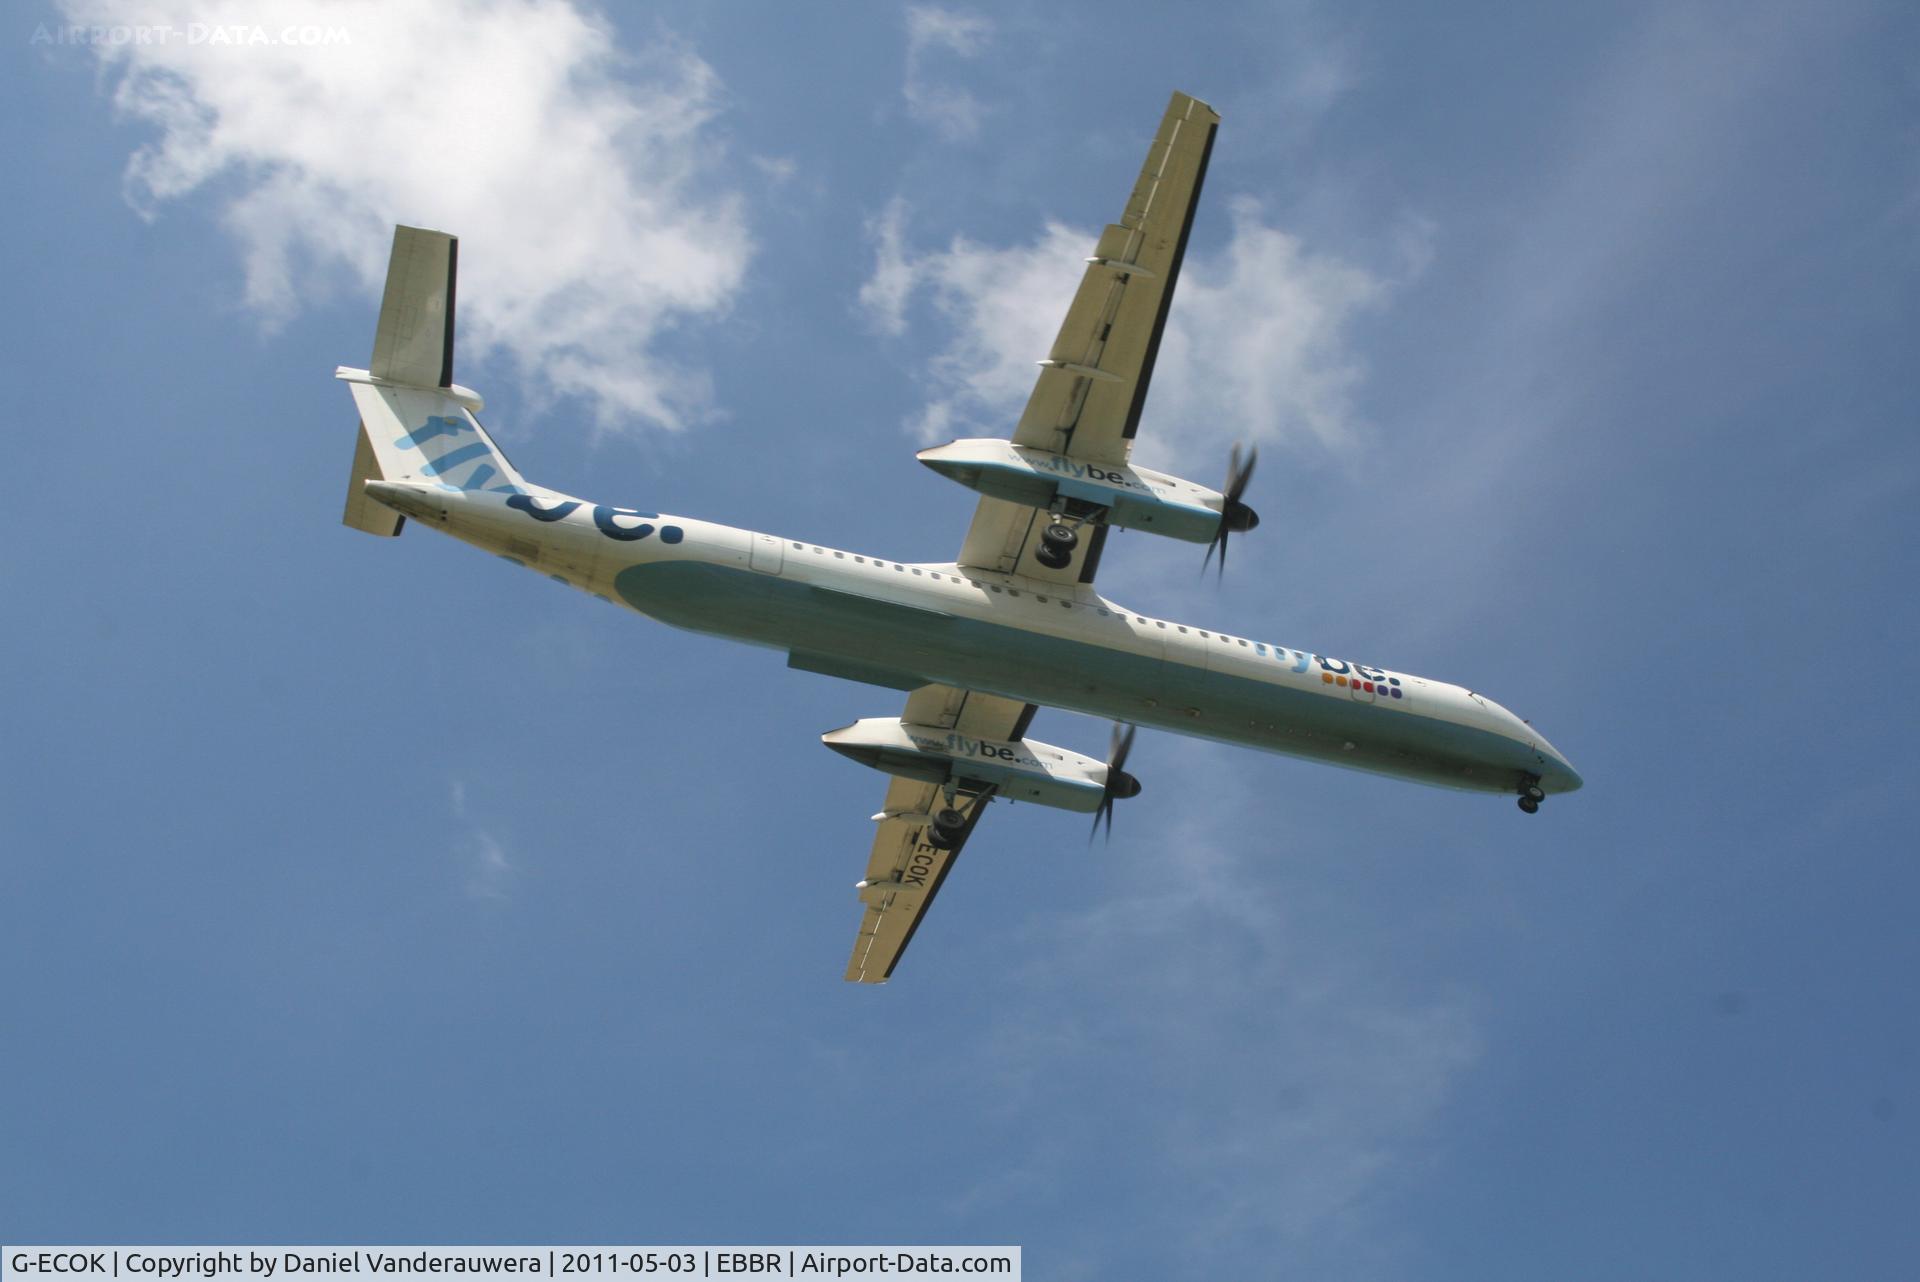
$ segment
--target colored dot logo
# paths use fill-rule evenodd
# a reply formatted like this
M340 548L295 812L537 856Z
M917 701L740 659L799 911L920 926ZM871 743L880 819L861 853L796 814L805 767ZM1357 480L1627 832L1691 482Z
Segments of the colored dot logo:
M1398 677L1391 677L1381 682L1322 671L1322 683L1360 689L1367 693L1399 699L1404 697Z

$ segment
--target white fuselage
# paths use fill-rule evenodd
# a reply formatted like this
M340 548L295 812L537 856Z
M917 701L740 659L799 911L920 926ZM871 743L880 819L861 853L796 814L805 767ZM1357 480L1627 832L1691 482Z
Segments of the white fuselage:
M1444 786L1511 793L1534 783L1546 794L1576 790L1581 777L1542 735L1498 704L1465 688L1134 612L1081 585L1064 585L947 564L908 564L704 522L555 500L455 491L432 485L375 483L368 491L396 510L589 592L677 626L784 650L794 667L905 689L932 682Z

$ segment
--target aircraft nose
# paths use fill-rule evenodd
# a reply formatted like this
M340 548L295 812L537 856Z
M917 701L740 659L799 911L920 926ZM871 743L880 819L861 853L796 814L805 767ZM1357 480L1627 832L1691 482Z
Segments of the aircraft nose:
M1583 778L1565 757L1557 752L1549 750L1551 765L1543 772L1541 788L1549 794L1569 793L1579 790L1584 784Z

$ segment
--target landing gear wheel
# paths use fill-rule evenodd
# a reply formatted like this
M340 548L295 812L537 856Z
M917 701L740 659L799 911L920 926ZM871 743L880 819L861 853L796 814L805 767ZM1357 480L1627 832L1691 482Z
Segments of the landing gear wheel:
M1072 526L1056 521L1043 528L1040 547L1035 551L1035 559L1044 566L1055 569L1064 569L1070 564L1073 552L1078 542L1077 532Z
M1523 795L1518 800L1518 807L1527 814L1535 814L1539 808L1539 801L1530 795Z
M1528 784L1521 790L1524 797L1537 803L1543 800L1546 794L1537 784Z
M933 815L930 828L930 841L937 849L950 850L956 845L967 822L967 815L956 809L948 807L938 811Z

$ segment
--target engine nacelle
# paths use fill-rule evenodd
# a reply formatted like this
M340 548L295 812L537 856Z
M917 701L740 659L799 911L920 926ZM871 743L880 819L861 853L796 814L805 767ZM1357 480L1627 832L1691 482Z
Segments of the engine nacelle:
M983 494L1042 509L1063 505L1071 516L1085 513L1073 508L1075 503L1105 510L1099 519L1109 525L1139 529L1195 543L1210 543L1218 530L1225 499L1221 493L1184 479L1130 464L1106 466L994 438L961 439L919 452L916 458L937 472Z
M889 718L867 718L822 736L822 742L834 751L887 774L937 784L993 785L997 796L1086 813L1097 810L1105 790L1108 767L1102 762L1065 749L1030 740L1002 741L975 738L956 731Z

